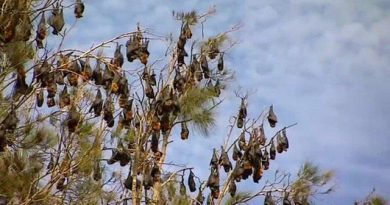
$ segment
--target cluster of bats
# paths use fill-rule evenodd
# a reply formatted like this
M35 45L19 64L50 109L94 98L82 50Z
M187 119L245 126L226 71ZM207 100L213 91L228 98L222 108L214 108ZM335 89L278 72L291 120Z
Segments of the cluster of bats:
M34 67L33 79L40 86L36 95L36 105L39 107L43 106L45 100L44 89L47 93L46 98L47 107L52 107L57 105L61 108L70 107L65 123L70 133L76 132L82 120L82 116L77 107L73 102L73 97L68 88L79 86L80 80L100 86L97 90L89 111L96 117L102 116L108 128L115 126L115 106L112 98L117 97L120 110L118 127L128 129L139 128L140 124L137 114L133 113L133 101L130 97L128 81L125 75L121 70L125 56L130 63L137 59L146 66L142 76L144 93L151 103L150 110L150 123L152 130L150 141L150 150L157 156L161 155L159 150L160 134L166 134L172 127L172 115L177 116L180 112L178 98L184 93L188 86L195 85L204 79L208 80L207 87L215 92L215 98L221 93L219 80L211 81L212 71L209 67L207 58L214 59L219 55L217 66L218 71L223 71L224 67L223 53L214 48L208 53L202 53L199 58L194 54L186 72L179 69L185 65L185 59L188 55L184 48L187 41L192 35L190 26L186 23L182 27L177 46L177 63L172 87L166 87L158 93L154 93L157 83L156 76L153 70L148 70L147 66L149 54L148 48L149 40L143 37L140 32L131 35L126 44L126 55L122 54L121 45L117 44L113 57L109 63L104 62L105 69L101 68L102 62L97 58L94 70L92 69L89 57L74 56L72 52L58 55L56 68L50 64L48 59L44 59L40 64ZM110 165L118 162L122 166L131 165L132 160L129 150L133 148L131 144L126 148L118 143L118 147L113 149L111 158L106 162ZM150 189L156 181L160 179L161 174L156 162L158 158L151 164L147 164L142 173L137 173L143 175L143 185L146 189ZM58 34L62 29L61 19L63 19L62 11L57 4L49 20L49 25L53 27L53 34ZM43 13L38 27L36 41L39 49L46 35L46 21ZM15 93L27 93L28 87L24 79L15 84ZM186 122L182 122L180 137L184 140L189 138L189 130ZM191 192L196 190L193 171L189 172L188 185ZM82 2L76 1L75 13L77 18L81 17L84 8ZM99 163L95 163L93 177L96 181L101 179L101 172ZM132 189L132 175L130 171L124 183L125 188ZM106 91L106 99L104 99L101 88ZM181 190L186 189L182 179ZM57 94L58 86L62 87L61 91ZM141 186L141 183L137 177L137 185ZM201 191L199 197L203 197Z
M216 69L221 73L224 69L224 53L219 51L217 46L211 45L199 54L193 54L190 62L187 67L185 59L188 55L185 46L187 42L193 36L189 23L183 23L175 52L177 63L174 68L175 72L172 87L168 86L155 93L155 88L157 81L154 71L147 68L149 53L148 48L149 40L142 37L141 32L133 34L126 43L126 54L123 56L121 49L122 45L117 44L113 57L109 63L104 62L105 70L101 66L102 62L97 58L94 70L92 69L89 57L74 56L73 53L60 54L57 60L57 68L53 70L50 62L46 58L38 65L34 67L34 80L40 87L36 95L36 105L41 108L45 100L44 89L47 93L46 101L47 107L59 106L59 108L69 107L66 123L69 133L76 132L82 120L82 116L68 91L68 87L77 87L80 81L89 82L99 86L89 111L96 117L102 116L108 127L112 128L115 124L115 106L112 98L117 97L120 110L118 127L128 129L140 127L140 123L133 111L133 99L130 99L130 91L128 81L125 74L121 69L124 63L125 56L130 63L137 59L146 66L142 76L144 93L151 103L150 108L150 116L146 116L151 128L151 134L148 140L150 149L156 156L161 155L159 150L160 134L166 134L172 127L172 116L178 116L180 109L178 100L188 87L195 85L203 80L207 81L206 86L214 91L216 98L220 95L220 83L218 79L213 78L213 72L208 61L218 57ZM247 130L243 131L233 146L232 159L236 162L234 167L230 161L227 150L223 146L219 154L215 148L209 165L211 170L207 182L207 186L211 192L207 200L209 204L220 195L220 187L219 166L227 173L231 171L232 178L228 190L231 196L235 196L237 188L235 183L247 179L252 175L253 181L257 184L262 177L264 170L268 170L270 161L275 159L277 153L286 152L289 146L285 128L278 132L276 136L267 142L262 124L250 131L248 141L246 136ZM53 9L47 23L43 12L37 28L35 40L38 48L44 48L43 42L47 35L46 23L52 27L54 35L58 35L64 27L64 19L62 7L58 3ZM147 190L151 188L156 181L160 180L161 172L156 160L147 164L138 174L142 174L143 180L136 179L138 188L142 185ZM10 112L0 125L0 152L8 142L6 136L17 128L18 120L13 107ZM120 143L113 149L111 158L106 162L110 165L119 162L120 166L132 165L132 161L130 153L131 145L127 148ZM25 73L22 69L17 72L14 93L21 95L29 93L32 89L25 81ZM246 104L242 98L236 124L237 128L243 128L247 114ZM82 18L84 10L84 4L80 0L76 0L74 11L76 18ZM191 192L196 192L195 176L191 169L188 175L187 186ZM275 127L277 118L271 105L267 117L270 127ZM189 130L186 122L182 122L180 136L184 140L189 138ZM125 188L132 190L133 176L130 170L123 184ZM102 177L99 163L95 163L93 178L98 181ZM264 204L275 204L270 193L266 194ZM205 199L201 188L196 200L202 205ZM180 184L180 193L185 195L184 172ZM289 205L288 195L283 200L283 205ZM102 88L106 91L106 99L103 99ZM57 93L58 86L62 86L61 92ZM58 93L58 102L55 100ZM183 67L187 68L183 73Z
M53 29L52 34L54 35L58 35L62 30L65 24L62 5L61 7L58 1L55 7L51 10L51 15L47 21L46 23L46 19L43 11L36 31L36 36L35 38L36 44L39 49L43 49L44 47L43 42L47 36L47 23ZM84 3L80 0L76 0L74 6L74 13L76 18L80 18L83 17L84 10L85 8Z
M41 64L34 67L34 77L37 82L41 83L41 87L47 89L47 107L53 107L56 103L54 98L57 91L57 84L64 85L64 73L66 75L69 73L65 72L52 72L49 62L45 59ZM16 67L16 81L14 85L13 96L13 100L18 100L21 96L29 94L34 88L26 83L26 72L22 65L18 64ZM7 134L12 133L19 121L15 113L14 107L12 106L11 111L5 119L3 123L0 124L0 152L4 149L5 145L12 142L7 142ZM62 30L65 24L62 7L57 3L51 11L51 15L49 18L47 23L53 28L53 34L56 35ZM36 31L36 35L35 39L37 46L39 49L43 48L43 41L47 36L47 30L44 12L42 12ZM14 23L12 18L4 29L4 39L1 40L5 43L8 43L15 39L16 34L15 29L17 27ZM60 100L59 104L61 108L70 105L70 97L65 84L65 86L60 94ZM81 0L76 0L74 8L74 11L76 18L81 18L84 11L84 5ZM71 109L70 116L72 119L70 121L70 131L74 130L75 119L80 117L74 110L76 109ZM75 73L71 73L68 77L70 85L75 86L77 83L77 77L76 72L70 69L69 70L75 72ZM42 106L44 99L43 91L41 88L36 97L38 107ZM28 29L24 38L25 41L29 40L31 33ZM71 67L75 70L80 70L76 61ZM28 24L32 23L27 20L25 20ZM69 56L66 56L62 59L69 58ZM83 67L86 71L89 68Z
M270 160L276 159L276 153L286 152L289 147L289 143L287 137L285 128L277 132L277 134L268 141L265 135L263 124L253 128L251 132L243 131L233 145L232 158L236 163L235 163L234 169L228 155L228 151L222 146L219 156L216 149L214 149L210 164L210 174L208 178L207 185L210 189L210 194L207 200L208 204L214 204L213 199L217 199L220 195L220 186L219 167L222 167L227 174L231 171L231 180L229 184L228 190L231 196L234 197L237 190L236 182L247 179L252 175L253 182L258 183L262 177L264 170L269 170ZM242 101L237 118L236 126L241 129L247 115L247 111L244 99ZM267 117L270 127L274 128L277 122L277 117L273 110L273 106L270 106ZM267 193L264 204L270 205L274 205L275 203L270 193ZM286 194L283 201L283 205L289 205L291 204L288 198L288 194ZM247 142L246 133L249 133L249 139ZM204 203L200 200L200 204Z
M177 63L175 67L175 74L172 87L167 86L160 90L159 93L155 93L154 88L157 84L156 80L156 76L153 70L149 70L145 67L142 77L145 96L152 102L150 108L151 112L150 117L151 136L149 140L150 145L150 149L154 154L155 160L144 165L143 169L139 167L138 170L144 171L138 171L137 175L141 174L143 178L142 182L138 177L136 180L137 189L142 186L147 190L151 188L156 181L160 180L161 173L157 163L162 153L159 150L160 136L169 132L172 127L172 121L180 112L179 97L184 94L189 87L195 85L204 79L208 79L207 87L216 91L215 97L218 97L220 93L219 82L212 84L211 79L212 72L208 65L206 54L202 54L200 58L194 55L191 62L188 66L186 71L182 72L179 68L186 67L185 57L189 57L184 48L186 43L192 36L191 27L185 22L182 27L179 39L177 43ZM148 41L145 40L141 41L137 40L137 36L135 34L127 44L127 56L129 61L137 58L144 64L143 56L148 55L144 48L147 47ZM111 157L108 161L109 164L119 161L122 166L126 165L129 160L127 160L129 156L121 144L113 152ZM191 192L196 192L195 176L191 169L188 175L187 186ZM181 130L180 135L183 140L188 139L189 135L189 130L186 122L181 122ZM132 189L133 175L130 170L124 184L125 188ZM217 67L219 71L223 71L224 64L223 59L223 54L219 53L220 57L218 61ZM186 194L186 187L184 181L184 172L180 184L180 194ZM198 200L204 200L201 188L199 188ZM136 52L128 48L133 48L134 42L139 42L137 48ZM130 143L129 148L134 148Z

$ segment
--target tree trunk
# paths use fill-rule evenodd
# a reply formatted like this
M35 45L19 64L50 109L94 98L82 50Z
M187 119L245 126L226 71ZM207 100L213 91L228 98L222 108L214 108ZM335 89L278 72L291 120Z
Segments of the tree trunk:
M162 188L161 177L159 180L154 183L153 190L153 204L155 205L159 205L161 202ZM162 170L162 166L165 160L167 148L168 143L168 139L170 135L170 131L163 135L162 150L161 149L162 155L158 164L159 169Z

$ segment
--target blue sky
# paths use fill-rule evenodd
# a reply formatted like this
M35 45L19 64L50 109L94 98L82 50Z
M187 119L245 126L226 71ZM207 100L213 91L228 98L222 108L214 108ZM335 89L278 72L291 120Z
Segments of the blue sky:
M171 11L189 11L194 9L202 13L215 6L217 14L209 19L204 25L206 37L226 30L239 23L243 25L241 29L232 34L232 38L240 42L226 56L226 64L236 72L236 78L223 95L226 100L217 113L217 126L209 137L204 137L191 135L188 141L175 140L170 148L169 160L195 167L204 167L208 164L213 147L219 147L227 133L226 125L230 115L237 115L239 100L233 97L233 91L240 86L245 90L251 90L253 94L249 97L249 108L250 116L254 117L269 105L274 103L275 111L280 120L279 128L297 121L297 126L288 131L291 149L271 164L271 168L295 172L303 162L309 160L326 169L333 169L336 173L336 192L328 197L319 197L315 204L350 204L357 199L362 199L374 186L379 194L390 196L390 106L390 19L390 2L385 0L356 1L348 0L274 0L270 1L260 0L237 1L225 0L204 1L199 0L175 1L171 0L161 1L105 0L107 1L86 1L85 18L81 19L68 37L67 47L87 48L103 40L109 39L122 33L134 30L137 22L151 31L163 35L173 34L177 36L179 24L171 18ZM164 44L152 41L151 46L158 56L151 57L156 58L163 56ZM245 182L238 187L244 190L254 190L261 187L261 183L255 186ZM209 170L199 170L194 171L206 179ZM267 130L268 135L272 135L272 130Z

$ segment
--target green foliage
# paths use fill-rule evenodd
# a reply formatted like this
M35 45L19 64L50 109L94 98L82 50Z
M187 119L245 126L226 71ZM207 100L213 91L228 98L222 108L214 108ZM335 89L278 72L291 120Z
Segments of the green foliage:
M327 194L333 191L333 187L326 188L333 178L335 174L331 171L326 171L322 172L319 167L310 162L306 162L301 168L298 173L298 178L292 185L292 191L291 196L293 200L299 202L303 204L310 204L310 198L311 196L319 193L323 194ZM324 188L325 186L325 190L323 190Z
M211 101L214 97L214 93L212 90L205 88L199 88L193 87L188 90L180 99L180 109L183 120L191 120L191 125L198 131L202 134L207 136L211 127L215 125L214 113L210 108Z
M228 39L228 35L226 34L221 34L217 36L216 37L208 38L208 40L202 43L201 46L201 51L203 55L206 55L210 57L208 58L214 59L219 53L224 44Z
M198 17L197 12L193 10L194 11L186 12L177 12L173 11L172 13L174 17L178 20L182 20L184 22L189 24L190 25L196 25L198 22Z
M387 200L382 196L374 192L376 191L375 188L365 197L365 199L364 200L357 202L356 200L354 204L357 205L387 205Z
M371 197L370 201L372 205L385 205L387 204L387 200L383 197L378 195L375 195Z
M42 159L38 155L30 154L24 151L18 151L13 153L6 151L1 154L0 159L0 193L3 195L8 196L12 198L16 193L20 196L26 196L29 192L36 184L32 183L34 182L36 183L35 179L41 171L43 167ZM30 182L27 186L26 182Z
M74 196L75 194L74 199L76 199L77 200L72 203L77 204L86 204L90 205L95 204L99 204L99 201L101 197L111 198L111 196L103 191L101 188L101 184L100 183L96 183L92 178L88 177L85 177L80 180L79 180L73 185L74 191L75 189Z
M172 201L177 194L176 193L177 187L176 189L177 183L175 181L171 181L169 182L168 182L166 186L166 190L169 202L170 201Z
M33 58L35 53L32 47L32 45L33 44L20 41L19 41L7 44L4 48L4 53L6 53L9 61L12 66L16 68L19 66L23 65Z
M179 182L176 175L174 175L172 180L166 183L165 190L169 203L166 204L179 205L191 205L191 198L187 195L181 195L180 193L179 186Z
M48 148L52 147L58 143L57 139L53 130L51 130L46 127L41 127L41 128L34 126L31 123L26 126L24 131L26 134L26 136L21 145L23 149L33 149Z
M94 128L95 126L91 123L84 123L80 128L80 132L78 137L79 147L78 158L77 156L76 161L80 163L78 167L79 172L87 176L91 174L93 169L94 163L97 160L101 157L101 150L100 146L95 146L93 142L93 137L95 133Z

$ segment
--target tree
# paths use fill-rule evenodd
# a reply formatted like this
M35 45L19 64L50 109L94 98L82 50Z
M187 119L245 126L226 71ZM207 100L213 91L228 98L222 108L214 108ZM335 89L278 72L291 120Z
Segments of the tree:
M359 201L355 201L354 205L385 205L387 204L387 200L384 197L377 194L376 195L375 190L376 192L375 187L365 198Z
M248 115L247 106L248 94L237 91L235 95L242 100L237 114L229 126L228 135L221 149L214 149L210 164L210 175L207 180L196 176L196 168L183 167L174 172L163 171L168 147L173 135L178 131L182 140L186 140L195 132L206 135L215 123L213 112L222 101L219 97L233 73L224 66L224 56L235 43L227 36L238 27L209 38L199 37L193 30L213 14L213 9L202 15L196 12L173 12L173 18L181 23L177 38L162 38L137 26L135 31L122 34L83 51L76 49L63 49L68 34L63 9L73 9L75 18L82 20L85 4L80 0L70 3L60 0L22 0L18 1L0 0L1 9L0 24L0 83L1 87L0 138L0 204L113 204L130 202L134 204L198 204L205 199L205 194L209 193L207 203L223 204L226 199L231 204L244 203L258 196L265 195L265 203L271 204L282 199L283 203L308 204L309 196L318 192L312 187L330 181L331 173L318 174L318 168L310 164L305 164L295 181L290 181L290 174L275 172L275 180L267 181L259 193L237 193L236 184L252 176L254 182L258 183L276 155L287 151L289 147L287 131L293 124L275 132L272 137L267 138L264 127L269 125L272 129L278 121L272 105L252 120ZM154 41L167 41L169 45L164 58L151 62L148 46ZM239 129L241 134L234 140L232 129ZM105 48L111 46L115 47L114 53L106 53ZM154 65L160 60L166 65L161 69ZM219 180L223 169L226 173L226 181ZM192 192L199 191L195 196L188 195L187 188ZM59 46L55 47L49 41L56 41ZM118 170L127 170L123 176ZM233 167L230 158L236 161Z

